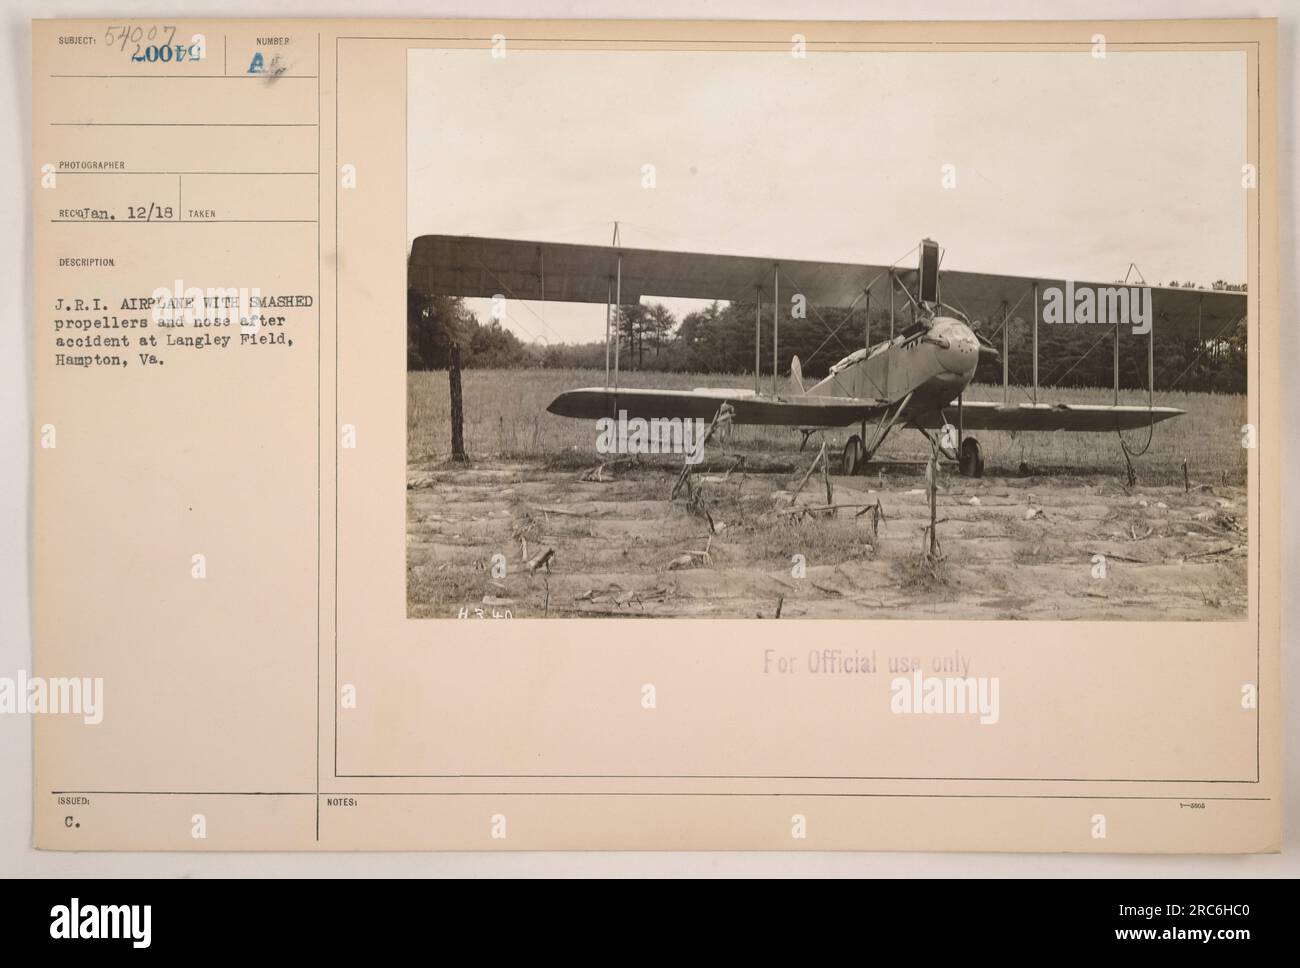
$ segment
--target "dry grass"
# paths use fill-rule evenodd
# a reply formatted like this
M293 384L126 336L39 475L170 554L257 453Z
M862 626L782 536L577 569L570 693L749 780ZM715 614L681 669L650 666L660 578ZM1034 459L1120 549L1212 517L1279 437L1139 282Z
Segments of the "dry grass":
M887 514L878 531L848 509L831 518L818 513L784 515L802 471L701 475L695 500L669 498L677 475L672 468L647 462L626 465L599 484L543 460L480 460L464 464L434 461L408 472L407 512L408 616L449 618L464 608L505 601L514 616L772 617L780 600L783 617L1194 619L1230 620L1244 616L1248 597L1244 488L1232 484L1184 492L1181 485L1141 485L1128 491L1114 481L1118 472L1063 477L965 479L945 472L940 481L942 559L935 568L920 559L922 532L930 514L917 480L893 473L887 487L878 490L874 480L835 478L836 500L853 503L878 500ZM533 573L523 564L545 548L555 552L549 571ZM1096 554L1106 555L1113 575L1100 581L1092 565ZM799 499L816 505L822 500L815 480ZM498 554L509 562L508 573L496 576L491 563ZM681 556L694 552L702 556L681 566Z

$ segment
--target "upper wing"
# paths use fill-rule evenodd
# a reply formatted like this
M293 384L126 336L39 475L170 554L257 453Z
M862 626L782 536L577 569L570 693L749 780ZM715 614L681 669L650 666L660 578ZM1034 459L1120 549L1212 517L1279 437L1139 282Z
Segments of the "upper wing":
M624 305L635 304L644 296L691 298L727 301L750 300L757 291L765 301L771 299L777 275L782 292L801 292L813 306L850 308L868 288L879 313L889 301L889 266L796 260L458 236L429 235L415 238L407 267L410 286L433 295L599 303L612 299L617 285ZM1065 280L945 270L940 275L940 299L975 320L993 321L999 318L1004 303L1012 314L1032 315L1033 288L1065 287ZM1246 316L1246 292L1151 287L1155 328L1203 340L1226 334L1227 327ZM915 292L916 269L894 269L897 285ZM1075 281L1076 286L1109 286L1115 284ZM621 282L618 286L620 254L622 258Z
M643 296L690 298L731 301L752 299L756 290L770 300L775 276L779 270L781 291L802 292L812 305L849 307L874 279L885 279L887 267L740 256L455 236L421 236L414 240L409 263L409 282L417 290L438 295L597 303L612 300L617 285L623 305L636 304Z
M1207 340L1228 335L1227 329L1247 315L1247 296L1246 292L1151 286L1153 329L1158 333L1174 332L1183 337ZM1031 318L1036 309L1032 304L1035 282L1040 295L1051 287L1065 289L1066 280L944 270L940 276L940 297L943 302L964 312L970 319L991 322L1000 320L1004 302L1011 316ZM1119 283L1101 283L1073 280L1074 286L1099 288L1118 287Z
M962 407L962 430L1045 431L1101 432L1149 427L1153 423L1182 415L1185 411L1168 407L1158 407L1029 403L1003 405L999 403L983 401L965 401ZM954 401L943 414L933 413L914 423L929 429L938 429L945 421L955 424L957 420L957 405Z
M710 421L725 402L733 408L732 423L808 427L832 427L845 426L871 416L886 405L883 401L856 398L795 396L787 398L758 396L751 390L724 388L703 388L692 390L673 390L634 388L582 388L561 393L547 408L550 412L563 416L593 419L618 416L621 410L630 418L696 418Z

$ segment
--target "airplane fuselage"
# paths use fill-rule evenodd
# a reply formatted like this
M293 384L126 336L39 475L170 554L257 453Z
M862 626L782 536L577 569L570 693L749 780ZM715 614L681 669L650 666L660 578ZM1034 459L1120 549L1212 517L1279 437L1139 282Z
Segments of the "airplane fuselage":
M898 403L911 394L911 398L903 412L904 418L920 417L951 404L973 379L979 358L979 342L966 323L951 317L936 317L928 328L896 337L859 356L855 354L836 366L828 376L807 391L809 395L866 398Z

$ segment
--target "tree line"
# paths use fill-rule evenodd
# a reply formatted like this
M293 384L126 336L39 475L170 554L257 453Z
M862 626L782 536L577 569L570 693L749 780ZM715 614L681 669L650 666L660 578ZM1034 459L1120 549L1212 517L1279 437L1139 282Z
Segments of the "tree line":
M615 312L620 337L619 364L621 370L708 373L753 373L755 362L755 305L715 303L677 318L666 306L657 303L623 306ZM408 288L408 370L438 370L449 366L451 344L459 344L463 368L552 368L604 370L606 363L605 341L547 344L525 343L495 320L480 322L458 297L429 296ZM1246 392L1246 325L1244 320L1221 333L1205 333L1205 341L1155 329L1155 388L1238 393ZM841 357L890 335L888 310L872 309L869 327L865 311L809 307L805 318L782 318L779 336L781 373L788 373L791 355L799 355L805 378L818 379ZM1040 386L1107 387L1113 385L1113 330L1105 327L1039 325L1039 382ZM1032 325L1019 316L1010 320L1007 331L1008 363L1012 383L1028 386L1032 380ZM1129 390L1147 388L1147 336L1120 335L1120 387ZM762 307L758 330L759 372L770 377L772 370L772 320L770 305ZM977 370L976 382L1002 383L1002 363L986 359ZM1001 322L983 322L977 332L1002 350ZM901 311L894 319L899 331L907 325L908 315ZM1216 283L1215 288L1242 289L1228 283Z

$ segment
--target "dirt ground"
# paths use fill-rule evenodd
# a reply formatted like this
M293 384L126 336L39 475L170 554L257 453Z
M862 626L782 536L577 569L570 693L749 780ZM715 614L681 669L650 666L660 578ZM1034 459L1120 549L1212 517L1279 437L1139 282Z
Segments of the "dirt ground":
M753 455L728 475L720 460L691 475L699 500L669 499L682 465L656 459L608 467L597 480L582 480L582 469L548 467L540 461L439 462L408 466L407 538L408 616L453 618L462 613L524 617L667 617L1226 620L1244 618L1247 606L1246 500L1243 486L1213 485L1126 488L1117 476L961 478L952 468L941 474L937 512L942 561L928 567L920 556L929 512L923 465L873 465L866 477L829 476L834 503L861 507L788 513L794 490L813 455L803 454L799 466L768 463ZM800 507L826 505L826 483L819 469L793 500Z

